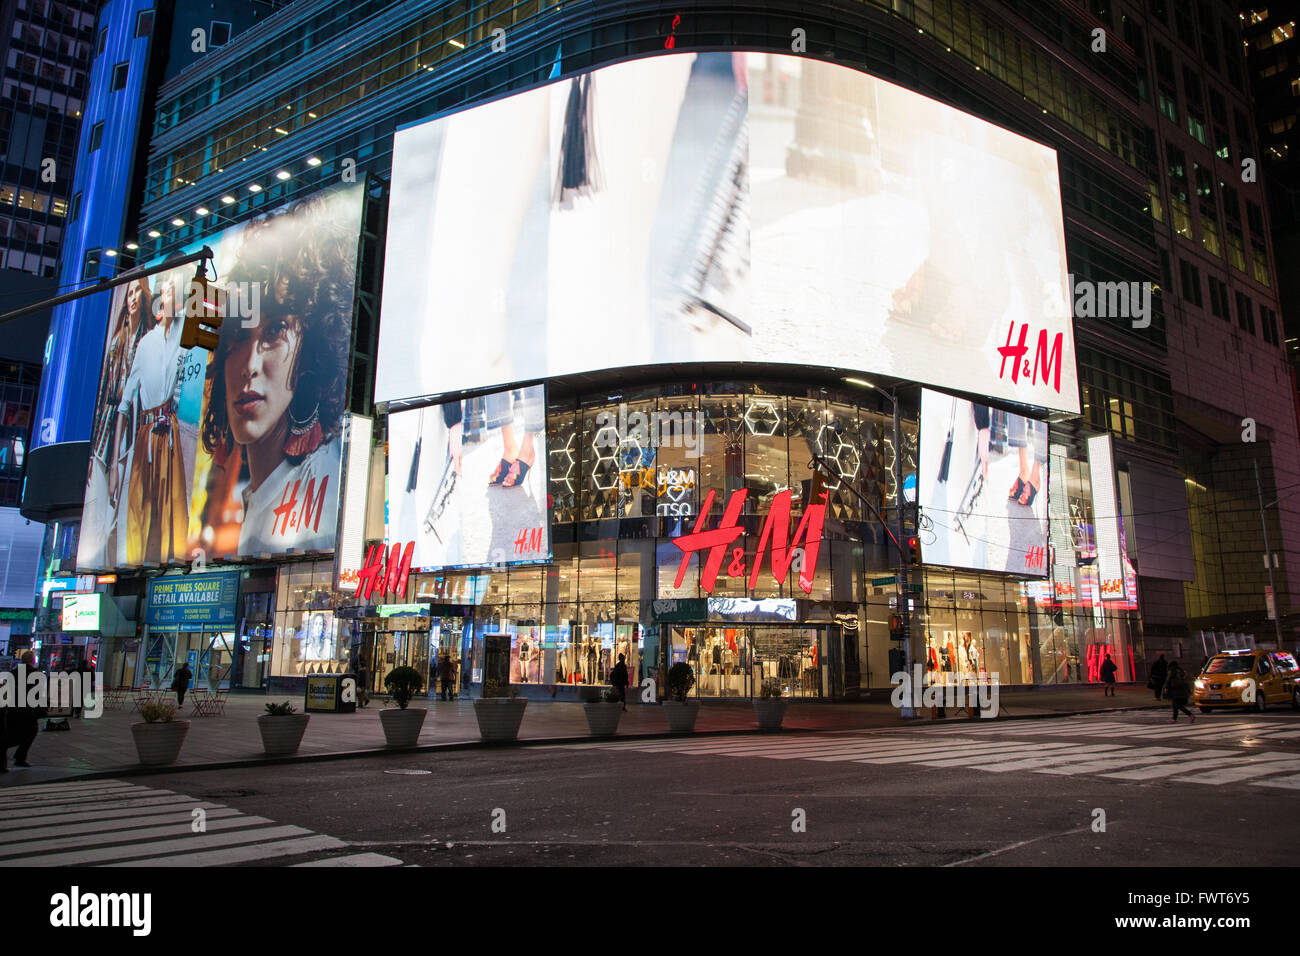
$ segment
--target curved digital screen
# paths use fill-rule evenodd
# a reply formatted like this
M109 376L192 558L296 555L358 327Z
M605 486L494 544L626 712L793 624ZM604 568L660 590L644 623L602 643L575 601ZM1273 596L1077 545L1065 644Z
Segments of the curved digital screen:
M1056 155L1051 149L927 98L843 66L791 56L748 53L681 53L619 63L401 130L396 134L375 398L387 402L598 370L658 364L741 361L809 365L889 375L1050 409L1079 410Z

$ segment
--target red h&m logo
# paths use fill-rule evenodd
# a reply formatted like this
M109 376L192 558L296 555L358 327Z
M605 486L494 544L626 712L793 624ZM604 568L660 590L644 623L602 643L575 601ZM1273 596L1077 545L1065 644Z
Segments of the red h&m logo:
M310 529L313 533L318 531L324 511L325 496L329 480L328 474L321 480L318 493L316 489L316 479L312 478L307 482L305 495L300 508L298 494L302 484L301 480L286 482L280 505L273 510L273 518L272 535L281 534L287 535L291 530Z
M1025 566L1028 568L1043 568L1045 564L1046 554L1046 550L1045 546L1035 546L1029 548L1026 553Z
M998 379L1005 378L1008 360L1011 364L1011 379L1014 385L1023 376L1029 384L1051 383L1058 394L1061 390L1060 380L1062 367L1063 333L1058 332L1049 350L1047 329L1040 329L1032 367L1027 357L1029 350L1028 341L1029 325L1023 323L1017 340L1015 336L1015 325L1014 320L1009 327L1006 345L997 349L1002 358Z
M384 545L372 545L368 550L364 565L358 574L356 597L367 601L377 591L381 594L392 592L400 595L406 592L414 541L406 543L404 551L401 544L393 544L385 562L386 551Z
M748 572L748 588L755 588L766 551L771 548L770 567L774 579L779 585L784 582L795 559L794 553L802 541L803 559L799 572L799 586L807 593L811 593L825 517L827 493L820 493L820 502L807 506L791 541L789 535L792 491L788 489L777 494L770 507L760 534L753 565ZM710 531L703 529L716 494L711 489L706 496L692 532L673 539L673 543L684 553L673 587L682 587L691 554L707 550L708 554L701 573L701 584L706 593L712 593L728 547L743 533L738 521L747 495L747 488L732 492L717 528ZM732 576L746 575L744 548L735 547L727 571Z

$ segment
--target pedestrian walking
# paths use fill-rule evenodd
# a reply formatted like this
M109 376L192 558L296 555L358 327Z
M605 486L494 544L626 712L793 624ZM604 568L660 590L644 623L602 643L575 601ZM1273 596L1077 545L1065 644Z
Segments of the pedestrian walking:
M0 773L8 772L7 753L9 747L15 747L14 764L18 767L31 767L28 759L30 747L38 733L40 719L46 714L43 708L27 706L25 682L19 681L18 667L13 670L13 685L16 691L13 701L8 706L0 707ZM20 658L20 664L29 673L36 671L36 658L34 652L28 651Z
M1190 680L1177 661L1170 663L1168 670L1167 681L1172 708L1172 722L1177 722L1178 714L1180 710L1188 715L1190 722L1194 723L1195 717L1186 705L1190 696Z
M73 708L73 716L80 718L83 714L85 699L90 696L93 689L94 671L88 660L83 657L78 666L78 671L80 679L80 699Z
M1116 675L1118 668L1108 651L1100 669L1102 680L1104 684L1104 696L1114 697L1116 688Z
M1154 697L1158 702L1161 698L1168 673L1169 665L1163 652L1150 668L1150 677L1147 686L1154 691Z
M611 669L610 682L623 704L622 710L626 712L626 694L629 681L629 676L624 654L619 654L616 665Z
M187 663L183 663L180 668L176 672L171 686L177 695L178 707L183 707L185 695L190 685L193 675L189 668Z
M437 667L437 676L440 687L439 699L445 701L450 699L449 695L451 680L451 663L449 654L443 654L440 658Z

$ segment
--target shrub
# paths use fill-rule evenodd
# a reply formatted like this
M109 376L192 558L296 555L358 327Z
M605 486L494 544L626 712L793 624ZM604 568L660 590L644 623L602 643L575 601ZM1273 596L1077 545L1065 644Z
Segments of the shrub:
M406 666L402 666L390 671L384 678L384 684L394 701L400 709L406 709L412 697L423 688L423 679L419 672L413 668Z
M695 674L690 665L684 662L679 662L672 665L667 675L667 688L670 697L679 702L684 702L687 695L695 683Z
M163 723L174 721L176 714L176 704L169 702L151 702L144 705L141 709L141 715L148 724L158 722Z
M270 703L265 705L266 713L271 716L287 716L295 713L295 707L288 700L280 704Z
M774 678L765 679L762 685L760 695L762 699L782 698L783 694L782 686L779 680Z

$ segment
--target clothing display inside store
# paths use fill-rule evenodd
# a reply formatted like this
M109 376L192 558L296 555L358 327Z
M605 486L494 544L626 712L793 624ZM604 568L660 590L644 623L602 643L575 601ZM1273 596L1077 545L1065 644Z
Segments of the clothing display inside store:
M637 680L640 672L640 650L636 633L638 625L630 624L601 624L599 632L586 631L580 624L563 628L520 625L511 640L510 679L512 683L529 684L606 684L619 656L623 655L631 680Z

